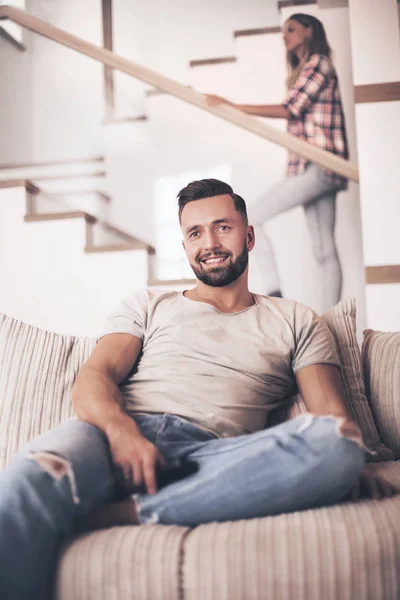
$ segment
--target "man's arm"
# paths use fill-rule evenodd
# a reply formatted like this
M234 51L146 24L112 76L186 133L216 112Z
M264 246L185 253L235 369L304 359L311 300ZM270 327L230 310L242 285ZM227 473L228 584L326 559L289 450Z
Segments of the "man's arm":
M330 415L345 419L340 427L343 436L358 440L362 443L362 434L358 426L353 420L346 405L344 388L339 368L328 364L314 364L299 370L296 375L297 384L307 408L310 413L321 416ZM357 500L361 493L376 499L393 496L396 492L396 488L381 478L364 469L357 484L349 495L352 500Z
M314 364L299 370L296 375L297 384L307 408L310 413L321 416L328 415L343 419L340 428L342 435L359 441L360 445L364 445L361 431L358 426L354 421L346 405L345 393L339 368L333 365L327 364Z
M72 401L75 412L79 419L90 423L103 430L106 434L122 420L127 416L122 407L122 396L117 385L130 373L141 351L142 343L140 339L130 334L117 333L104 336L98 342L88 360L80 371L72 389Z
M333 365L327 364L314 364L306 367L299 370L296 375L297 384L307 408L310 413L317 415L331 415L344 418L352 422L352 418L346 406L345 393L339 368Z
M80 371L72 390L72 401L75 412L78 418L91 424L104 431L110 443L110 448L117 472L127 489L133 485L140 486L144 481L150 495L156 491L156 465L165 462L155 446L142 436L140 430L136 424L123 410L122 396L117 385L129 374L137 360L143 345L139 338L130 334L120 333L103 336L95 347L90 357Z

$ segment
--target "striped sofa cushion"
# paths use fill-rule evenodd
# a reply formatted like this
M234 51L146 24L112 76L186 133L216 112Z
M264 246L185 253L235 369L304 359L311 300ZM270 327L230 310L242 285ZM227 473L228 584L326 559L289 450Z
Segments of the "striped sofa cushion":
M24 323L16 319L0 314L0 470L4 467L13 455L30 440L67 420L72 414L70 393L76 374L87 358L95 344L94 340L52 333Z
M342 503L334 506L250 520L202 525L191 531L184 541L183 584L182 597L186 600L295 600L365 600L398 600L400 596L400 495L382 500L363 500L356 503ZM380 463L369 463L367 468L400 489L400 461Z
M348 408L353 418L362 431L365 445L375 454L367 454L367 461L375 461L394 460L394 452L383 444L378 433L366 395L360 349L357 341L356 322L356 306L354 297L340 302L323 315L322 319L326 322L335 339L342 368L342 375ZM299 393L295 398L288 399L282 409L278 409L269 424L275 424L307 411L304 401Z
M182 559L183 541L189 531L186 527L155 525L144 525L139 527L135 526L115 527L82 535L74 539L69 539L61 550L56 580L56 588L54 600L140 600L181 600L180 585L180 570Z
M362 355L367 393L370 400L372 412L381 438L389 448L393 450L397 458L400 458L400 332L392 333L379 332L369 329L364 332L364 337L362 349Z

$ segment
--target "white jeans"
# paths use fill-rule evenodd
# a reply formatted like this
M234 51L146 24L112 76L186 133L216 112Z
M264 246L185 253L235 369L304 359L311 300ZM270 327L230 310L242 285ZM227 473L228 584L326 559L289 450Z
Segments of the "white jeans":
M321 267L321 278L323 311L328 309L340 300L342 281L342 273L334 238L336 195L338 190L327 181L322 170L314 164L310 163L304 173L282 180L274 186L249 207L249 221L255 227L256 241L254 257L265 278L265 293L271 293L281 289L280 283L273 252L269 238L265 231L264 226L267 220L299 205L303 205L308 227L311 237L313 253Z

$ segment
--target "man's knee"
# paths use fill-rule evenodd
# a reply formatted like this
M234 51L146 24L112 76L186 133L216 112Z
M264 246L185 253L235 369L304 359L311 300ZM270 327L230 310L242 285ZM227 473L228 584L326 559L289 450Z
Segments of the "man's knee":
M11 461L8 468L15 489L26 486L40 490L49 488L46 493L56 493L78 505L83 509L85 504L82 500L80 490L90 488L113 488L115 484L115 476L106 437L102 431L88 423L73 419L47 432L28 443Z
M22 452L24 455L28 455L43 452L52 454L63 458L73 466L76 462L78 466L84 462L93 455L96 455L99 459L104 453L108 453L108 444L107 439L103 431L91 424L77 419L70 419L64 423L34 439L26 445Z
M0 475L2 480L1 484L2 490L7 489L11 495L28 494L31 492L40 496L49 492L49 483L52 490L63 489L58 486L52 485L65 479L66 485L65 487L69 489L69 494L72 498L74 504L79 504L80 502L77 491L76 479L72 465L68 460L52 452L38 451L31 451L21 453L15 456Z
M55 481L59 481L65 478L67 478L74 504L79 504L80 502L78 495L75 475L71 463L66 459L54 453L50 452L41 451L39 452L32 452L28 454L26 458L33 461L39 465L43 472L48 474Z
M341 481L345 486L347 481L350 485L363 468L365 461L365 447L363 441L362 434L358 426L353 422L342 417L331 416L317 417L317 426L324 432L319 444L319 451L328 474L339 483Z
M331 415L318 416L320 415L307 414L303 416L302 422L296 433L304 433L307 437L308 443L313 447L313 451L319 456L321 462L326 463L334 472L336 467L344 471L347 468L359 469L365 459L365 447L363 441L362 434L359 428L355 423L344 418ZM310 433L306 433L308 429Z

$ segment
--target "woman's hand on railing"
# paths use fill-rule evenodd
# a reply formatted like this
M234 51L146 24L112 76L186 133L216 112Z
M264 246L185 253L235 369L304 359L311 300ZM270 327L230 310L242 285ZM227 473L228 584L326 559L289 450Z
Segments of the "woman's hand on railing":
M236 107L236 105L228 100L224 98L217 95L209 94L204 94L205 99L208 106L218 106L222 104L230 105L231 106Z

